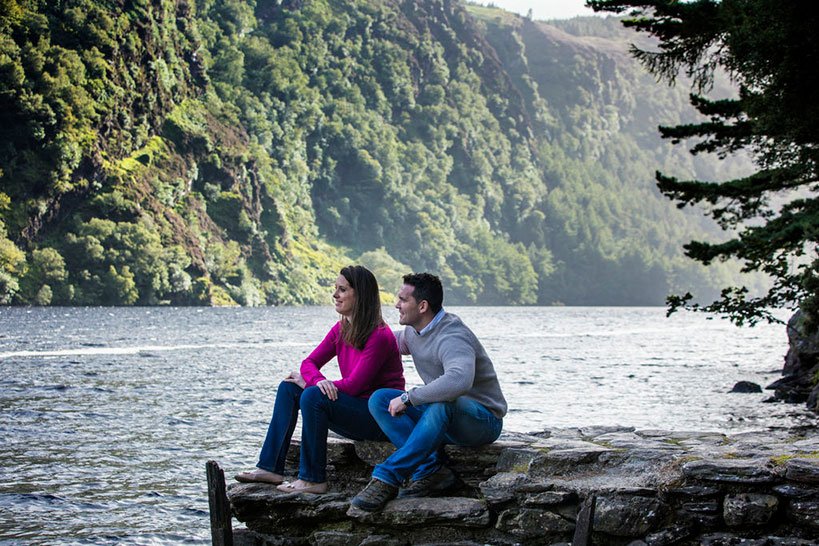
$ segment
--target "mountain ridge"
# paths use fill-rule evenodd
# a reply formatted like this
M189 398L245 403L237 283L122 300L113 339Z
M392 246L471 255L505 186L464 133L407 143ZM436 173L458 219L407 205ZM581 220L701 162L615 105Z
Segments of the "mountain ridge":
M685 261L679 246L691 236L716 233L695 214L680 213L655 190L652 172L672 165L717 172L723 164L697 162L659 140L650 114L644 119L640 107L687 116L685 91L652 86L619 43L603 37L579 38L552 25L450 0L417 2L162 0L101 4L76 0L0 18L5 121L0 144L8 152L0 164L0 302L23 304L108 304L244 305L317 303L327 300L327 288L342 265L357 260L374 269L387 293L394 290L402 272L425 269L439 273L448 287L448 302L463 304L661 304L668 290L696 287L708 294L721 285L730 268L703 269ZM73 65L55 89L59 63ZM41 104L70 115L51 119Z

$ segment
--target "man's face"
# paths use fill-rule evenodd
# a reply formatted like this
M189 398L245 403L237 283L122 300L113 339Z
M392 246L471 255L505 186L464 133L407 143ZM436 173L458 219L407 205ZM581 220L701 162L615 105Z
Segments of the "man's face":
M395 306L399 313L399 322L401 325L414 326L422 321L422 311L419 304L413 295L414 287L410 285L404 284L397 294L397 300ZM423 305L426 306L426 301L423 301Z

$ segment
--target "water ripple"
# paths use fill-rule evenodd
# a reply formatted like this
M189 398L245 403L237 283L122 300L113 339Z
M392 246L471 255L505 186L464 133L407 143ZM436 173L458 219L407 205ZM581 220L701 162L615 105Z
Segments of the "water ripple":
M206 544L210 542L205 462L218 459L228 471L252 467L267 426L278 383L324 335L337 317L330 308L203 309L0 308L0 504L0 544ZM504 427L524 432L554 426L629 425L634 427L738 431L815 419L800 407L761 403L769 394L726 394L737 380L751 380L764 386L779 377L787 342L784 328L770 325L742 331L726 323L683 314L665 320L663 309L527 308L472 308L454 309L473 328L493 358L511 408ZM420 382L409 357L404 360L410 386ZM386 320L397 327L395 310L384 308ZM334 366L328 365L328 376L337 377Z

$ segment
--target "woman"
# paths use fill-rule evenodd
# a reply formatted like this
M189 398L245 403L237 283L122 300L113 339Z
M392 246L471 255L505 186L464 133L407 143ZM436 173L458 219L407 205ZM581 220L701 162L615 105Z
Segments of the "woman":
M278 489L287 492L325 493L327 489L326 466L327 435L328 429L354 440L387 440L368 410L368 397L377 389L386 387L403 390L405 384L400 356L394 335L382 319L378 285L374 275L363 266L347 266L342 269L337 279L333 296L336 311L342 316L321 343L302 363L299 371L292 372L279 386L275 401L273 414L256 469L235 475L239 482L264 482L278 485ZM283 481L285 458L300 410L302 414L302 436L298 479L292 483ZM327 380L319 369L336 356L342 378L336 381Z

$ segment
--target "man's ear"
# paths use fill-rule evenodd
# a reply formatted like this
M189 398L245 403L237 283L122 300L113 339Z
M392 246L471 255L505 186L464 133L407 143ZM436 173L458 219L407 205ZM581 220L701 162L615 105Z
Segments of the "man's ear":
M421 300L421 301L418 305L418 309L420 314L424 314L429 308L429 304L427 300Z

